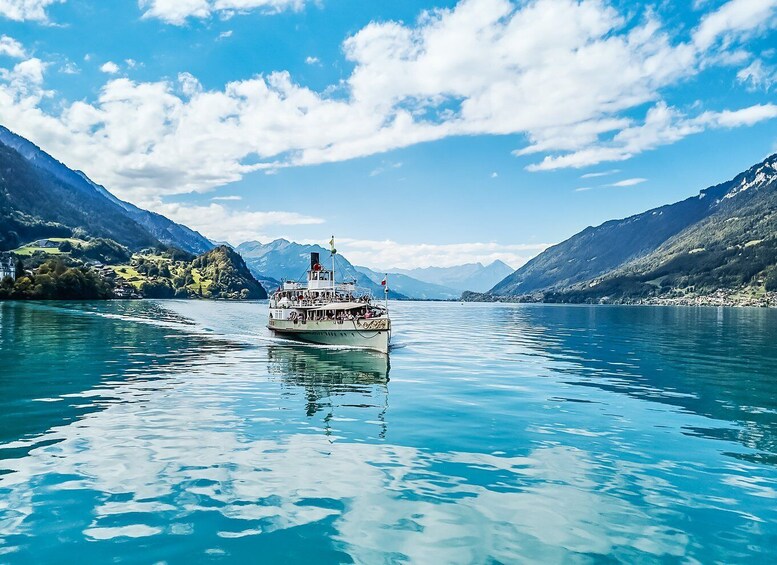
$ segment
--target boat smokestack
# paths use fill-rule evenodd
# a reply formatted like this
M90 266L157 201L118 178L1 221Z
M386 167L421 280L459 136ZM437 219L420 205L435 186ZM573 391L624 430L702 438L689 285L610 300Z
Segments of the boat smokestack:
M310 267L312 271L316 265L319 264L319 253L317 252L311 252L310 257Z

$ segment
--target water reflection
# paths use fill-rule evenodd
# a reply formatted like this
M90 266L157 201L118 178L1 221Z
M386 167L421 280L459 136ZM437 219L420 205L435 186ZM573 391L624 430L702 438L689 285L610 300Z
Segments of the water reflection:
M129 305L62 305L56 313L31 304L0 311L2 344L15 343L13 371L0 380L7 393L0 424L22 422L0 439L0 562L52 562L76 555L83 562L175 562L220 559L277 562L566 562L767 561L774 551L777 483L773 464L734 459L723 452L773 454L774 397L773 382L774 356L765 340L777 326L717 315L649 314L619 310L413 303L394 307L402 347L392 354L390 411L389 368L385 355L273 343L263 333L263 305L147 302ZM42 389L51 400L44 415L23 416ZM59 343L65 348L64 373L51 372ZM33 384L25 389L24 373L35 375ZM59 407L72 401L71 414Z
M325 419L327 433L331 433L330 420L336 416L337 406L379 409L377 418L381 423L380 438L385 437L386 429L385 417L388 404L389 361L387 356L367 351L358 351L271 345L268 349L268 374L280 377L285 385L304 387L307 401L305 408L307 416L312 416L323 410L327 412Z
M156 396L148 405L121 403L85 417L79 425L51 431L58 445L35 448L26 459L10 462L14 472L0 480L0 526L5 534L0 550L19 550L33 561L53 561L65 546L88 562L127 558L138 562L216 556L252 561L260 553L265 560L333 562L516 562L528 556L540 561L561 561L576 554L603 556L615 553L625 560L682 556L692 543L688 536L667 523L654 524L636 503L617 493L628 484L636 499L667 492L667 486L648 479L639 468L617 464L606 470L582 450L561 446L536 447L523 457L425 450L406 446L327 441L323 435L290 433L277 438L247 434L239 416L214 404L209 395L198 394L197 387L183 386L176 391L188 400L182 403L169 395ZM41 535L41 519L57 515L56 536ZM666 511L663 521L682 520L682 514L674 508ZM138 385L123 387L117 394L132 396Z
M709 419L706 425L685 426L685 433L716 440L735 442L756 453L742 451L729 454L741 459L777 463L777 357L773 346L777 341L777 312L758 309L577 307L573 308L532 308L502 311L503 322L515 338L550 361L555 373L567 376L566 381L578 387L592 387L675 407Z
M160 379L175 374L183 368L212 353L227 351L239 346L223 339L203 338L171 329L187 328L191 323L151 303L141 308L129 302L107 305L103 303L0 303L0 443L26 438L34 438L50 428L72 422L92 411L101 409L100 391L109 390L124 382ZM22 450L13 454L6 452L0 455L4 457L24 455ZM146 323L127 323L137 319Z

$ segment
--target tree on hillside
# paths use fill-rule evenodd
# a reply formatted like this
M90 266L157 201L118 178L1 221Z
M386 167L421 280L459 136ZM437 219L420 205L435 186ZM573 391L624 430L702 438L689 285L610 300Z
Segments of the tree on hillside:
M764 282L765 290L773 292L777 292L777 264L767 271Z

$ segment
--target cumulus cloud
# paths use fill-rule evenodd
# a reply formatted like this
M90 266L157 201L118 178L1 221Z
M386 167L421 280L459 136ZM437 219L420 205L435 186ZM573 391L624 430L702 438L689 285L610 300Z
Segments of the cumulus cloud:
M26 57L26 52L21 43L6 35L2 35L0 38L0 56L6 56L19 59Z
M389 267L408 269L433 266L444 267L460 265L464 263L481 262L486 264L500 259L515 269L551 245L546 243L518 244L503 244L492 242L481 242L446 244L417 243L413 244L400 243L390 240L363 240L342 238L338 240L338 250L346 256L354 264L381 269Z
M80 69L75 63L68 61L64 65L60 67L59 72L63 74L70 75L80 74Z
M750 88L755 90L760 89L768 91L777 80L777 70L773 67L765 65L760 59L755 59L752 63L738 72L736 76L739 82L748 84Z
M139 7L144 10L143 18L156 18L173 25L184 25L189 18L198 19L205 19L215 15L227 18L237 12L257 9L265 13L277 13L288 10L298 11L304 7L306 0L139 0Z
M313 56L309 56L305 58L305 63L309 65L315 65L319 63L320 62L318 58Z
M211 239L230 242L236 244L246 241L266 239L267 228L281 226L315 225L324 223L323 219L293 212L277 211L249 211L233 210L215 202L205 206L201 206L176 203L165 203L157 202L150 205L153 210L205 234Z
M596 0L540 0L518 5L505 0L463 0L455 8L425 11L413 25L391 22L372 22L344 41L343 50L354 71L335 89L316 90L299 85L288 72L276 72L226 84L222 89L207 90L194 75L182 72L176 81L139 82L114 77L103 86L95 100L41 106L44 88L21 90L6 80L0 83L0 120L73 167L84 169L97 181L135 203L153 202L165 195L202 191L238 180L248 172L345 160L455 135L522 134L530 141L517 155L541 155L529 170L581 167L607 161L619 161L708 128L745 126L774 116L772 104L688 116L662 101L662 91L698 73L705 54L700 45L710 45L719 53L722 36L732 46L741 34L757 33L765 28L752 18L703 16L691 42L676 41L651 11L633 24L609 4ZM172 21L208 16L223 9L298 7L302 3L192 0L181 1L143 1L147 16L166 13ZM642 121L633 118L634 110L651 104ZM718 9L724 14L743 0L732 0Z
M107 74L117 74L120 69L118 65L112 61L108 61L100 67L100 71Z
M0 80L6 84L6 93L0 88L0 109L5 102L11 105L18 105L28 103L36 104L52 94L44 90L42 86L46 64L38 58L32 58L17 63L10 69L0 68Z
M44 22L48 20L46 9L52 4L64 2L66 0L0 0L0 16L16 21L24 21L28 20Z
M762 29L776 26L777 0L732 0L721 6L718 10L704 16L700 24L693 34L693 41L701 49L706 49L717 42L728 44L736 40L738 34L749 33Z
M529 170L538 171L572 167L578 168L609 161L623 161L641 152L678 141L684 137L702 132L708 129L729 128L752 125L761 121L777 117L777 105L771 104L755 105L737 110L707 111L695 117L689 118L676 109L668 106L663 101L649 109L643 123L622 129L608 142L589 144L583 149L560 156L547 156L539 163L528 166Z

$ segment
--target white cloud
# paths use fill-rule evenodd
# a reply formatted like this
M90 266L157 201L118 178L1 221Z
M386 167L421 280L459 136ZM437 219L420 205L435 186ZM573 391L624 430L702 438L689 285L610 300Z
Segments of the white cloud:
M718 112L709 111L691 119L662 102L650 108L647 113L644 122L621 130L608 142L590 144L581 150L559 156L547 156L540 163L528 166L529 170L537 171L573 167L578 168L609 161L623 161L641 152L678 141L689 135L696 134L709 129L749 126L764 120L777 118L777 105L773 104L755 105L734 111L726 110Z
M75 63L71 62L66 62L58 71L63 74L72 75L79 74L81 71L79 67Z
M499 259L516 268L551 245L546 243L532 244L502 244L491 242L444 244L417 243L413 244L398 243L391 240L362 240L342 238L338 240L338 250L354 264L375 268L399 268L408 269L433 266L442 267L460 265L464 263L479 262L487 264Z
M2 446L23 450L26 457L4 458L0 479L5 513L4 534L11 538L28 534L29 524L48 518L49 507L40 502L41 482L50 477L67 477L69 492L99 493L83 499L77 518L87 517L82 529L86 538L126 542L128 537L158 534L158 528L140 525L139 514L165 513L190 517L205 513L226 526L210 530L172 529L173 533L196 535L204 543L226 545L226 536L293 535L303 526L320 527L323 520L342 552L358 563L392 562L399 551L410 563L520 562L530 550L548 561L569 561L580 555L606 558L619 552L656 561L680 560L705 540L689 536L635 502L644 499L659 503L672 494L672 485L660 476L651 480L641 465L621 457L603 466L591 452L568 445L531 445L517 454L428 449L368 440L394 421L384 370L373 369L365 360L358 384L317 385L313 391L309 383L316 369L340 376L350 368L334 356L323 363L302 348L274 347L258 363L254 328L240 325L216 336L250 344L251 348L201 347L198 358L179 369L187 378L169 378L170 370L143 367L148 378L127 379L119 386L85 391L74 401L95 403L101 410L86 410L81 418ZM746 469L726 474L732 496L773 495L760 481L747 480ZM483 358L503 358L505 348L515 347L514 333L503 331L487 342ZM195 318L195 324L172 324L175 331L193 333L214 326L211 318L197 317L190 304L177 318ZM530 353L543 347L546 331L525 331L519 344ZM329 420L321 412L304 419L313 394L335 416L330 429L320 430ZM290 421L308 428L283 434L261 433ZM246 415L245 397L265 405L269 411ZM637 404L635 418L659 424L656 417ZM344 427L344 417L381 424ZM149 380L162 376L165 389L149 391ZM581 431L556 425L553 432L568 436ZM550 424L530 427L531 433L550 433ZM512 328L532 328L517 316ZM624 496L617 487L626 484L635 496ZM702 457L690 454L691 465L701 466ZM223 304L223 319L237 319ZM219 402L213 402L214 390L223 391ZM257 390L256 379L269 385ZM163 324L158 320L142 320L147 324ZM322 500L339 502L321 506Z
M590 190L594 190L596 188L622 188L630 186L635 186L644 182L647 182L647 179L637 177L635 178L625 179L609 184L601 184L598 186L582 186L575 189L575 192L586 192ZM600 173L590 173L587 175L583 175L579 178L594 178L619 172L616 168L612 171L608 171Z
M706 112L697 118L693 120L694 123L717 128L730 128L744 126L751 126L757 123L765 120L777 118L777 104L760 104L737 110L727 110L719 112Z
M490 176L492 178L498 178L498 173L496 172L492 172Z
M100 67L100 71L107 74L117 74L120 69L118 65L112 61L108 61Z
M11 70L0 68L0 80L7 84L6 92L0 91L0 109L4 103L11 104L23 104L28 102L37 103L51 94L42 89L44 74L47 65L38 58L32 58L17 63Z
M52 4L64 2L66 0L0 0L0 16L16 21L24 21L28 20L45 22L49 20L45 10Z
M620 169L613 169L605 171L594 172L581 175L580 179L593 178L608 176L620 172Z
M26 57L26 52L21 43L6 35L2 35L0 38L0 56L6 56L19 59Z
M225 39L229 38L233 35L233 31L231 30L226 30L228 31L221 32L218 37L218 39Z
M276 72L226 84L222 89L207 90L190 73L181 73L176 81L137 82L117 77L105 83L95 101L39 105L48 94L42 88L19 90L7 80L0 84L0 121L134 203L152 202L165 195L207 190L237 180L248 172L345 160L455 135L525 134L532 143L517 154L547 154L531 170L586 166L606 161L617 161L708 128L744 125L772 117L771 105L687 117L660 101L662 89L676 85L698 72L700 53L695 45L675 41L651 12L631 27L613 7L597 0L543 0L517 5L504 0L465 0L452 9L424 12L414 26L393 22L371 23L344 41L344 51L355 70L338 87L318 92L295 83L288 72ZM168 11L173 20L202 12L201 18L223 9L271 8L279 3L196 0L165 2L144 2L147 13ZM738 20L703 33L733 37L736 31L753 32L759 26ZM653 103L642 124L626 116L647 103Z
M210 199L213 201L241 201L243 197L236 195L229 195L227 196L217 196Z
M608 186L615 187L628 187L637 185L643 183L648 180L644 178L629 178L609 184Z
M777 82L777 69L764 65L760 59L756 59L749 65L738 72L736 76L739 82L748 84L753 89L762 89L767 91L771 89L772 85Z
M738 36L769 27L773 27L777 24L775 11L777 11L777 0L732 0L721 6L718 10L703 17L700 24L693 34L693 40L696 46L701 49L706 49L719 41L727 45L735 40Z
M139 0L139 7L144 10L143 18L156 18L173 25L185 25L187 18L205 19L217 14L227 19L236 12L256 9L269 14L290 10L298 11L304 7L306 0Z
M385 162L378 167L377 167L370 172L371 177L377 176L386 172L397 169L401 168L403 164L402 162L391 162L387 163Z
M202 87L199 81L194 76L189 73L180 73L178 76L178 80L181 90L185 96L190 98L198 94L202 91Z
M202 233L213 240L226 241L236 244L246 241L266 239L265 233L268 227L281 226L314 225L325 223L323 219L304 215L295 212L275 211L246 211L232 210L220 204L215 203L205 206L200 206L175 203L163 203L155 202L148 207L153 210Z
M309 65L314 65L319 63L320 62L318 58L313 56L309 56L305 58L305 63Z

